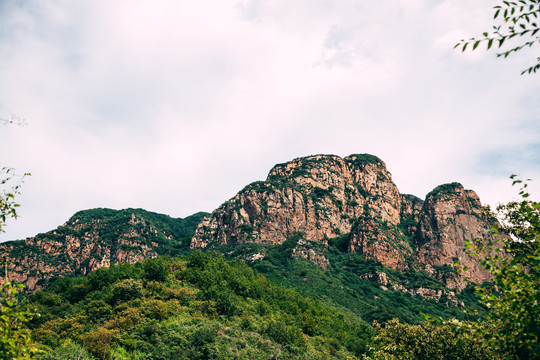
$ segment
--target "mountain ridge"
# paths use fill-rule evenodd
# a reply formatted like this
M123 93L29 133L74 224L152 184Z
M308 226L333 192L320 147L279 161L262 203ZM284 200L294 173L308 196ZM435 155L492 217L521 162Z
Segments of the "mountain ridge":
M457 183L445 184L436 188L423 200L413 195L400 193L384 163L380 158L369 154L353 154L343 158L335 155L316 155L299 158L273 166L265 180L249 184L210 214L198 213L184 219L177 219L140 209L115 210L99 208L77 212L64 224L54 230L25 239L0 244L0 256L9 260L8 271L15 281L24 283L32 291L43 287L49 278L90 272L100 267L127 262L132 263L145 258L161 255L173 256L191 249L256 244L263 247L242 255L244 260L250 262L262 261L271 247L280 246L293 237L297 239L291 253L294 258L307 260L324 269L333 266L328 258L329 244L338 241L341 251L374 260L391 269L402 271L424 271L451 289L462 290L467 286L466 276L472 281L487 281L490 277L480 267L479 260L466 254L463 249L466 240L491 239L492 235L485 231L495 220L484 214L478 195ZM458 259L470 269L459 275L453 265ZM389 286L383 275L375 275L383 288Z
M15 282L22 283L31 291L43 288L51 278L77 274L86 274L99 268L119 263L134 263L142 259L155 257L159 255L173 255L180 252L183 243L191 238L194 227L206 213L200 212L182 219L139 209L130 208L121 210L100 208L78 211L67 221L54 230L21 240L10 241L0 244L0 258L10 262L6 265L6 271Z
M468 269L459 274L455 270L453 278L447 275L440 278L450 287L460 290L466 287L467 280L481 282L489 280L489 274L479 266L479 261L464 252L465 242L479 239L492 240L494 236L487 231L496 221L484 212L480 200L474 191L464 189L460 183L443 184L430 191L424 201L413 195L400 193L383 161L375 156L367 154L354 154L343 158L333 155L317 155L300 158L273 167L265 181L250 184L200 222L190 245L192 249L254 242L267 245L280 245L296 233L302 233L305 240L327 246L329 239L348 234L347 250L376 260L389 267L400 270L411 269L427 271L431 275L436 276L442 266L452 266L459 259ZM320 253L311 257L323 266L327 262ZM304 258L311 256L304 251Z

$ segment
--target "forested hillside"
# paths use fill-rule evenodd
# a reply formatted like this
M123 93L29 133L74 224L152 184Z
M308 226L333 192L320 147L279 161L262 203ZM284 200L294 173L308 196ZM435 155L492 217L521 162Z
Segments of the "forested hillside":
M0 244L0 253L7 259L1 301L2 305L0 353L11 359L25 359L32 354L42 359L277 359L538 359L539 319L538 264L539 204L527 199L529 195L522 189L523 200L501 207L498 215L506 221L501 225L490 210L482 207L476 194L457 183L441 185L428 194L425 200L399 193L382 161L370 155L363 154L342 158L327 155L302 158L274 167L266 182L250 184L211 214L199 213L181 220L139 209L98 209L81 211L55 230L28 239ZM18 292L13 283L26 283L26 293ZM505 338L501 343L496 340L497 333Z
M223 256L216 252L203 253L199 251L184 259L156 258L137 263L101 268L87 276L59 279L44 291L38 291L29 298L27 307L41 314L29 323L34 340L42 344L47 353L42 359L58 359L79 353L84 354L80 359L88 359L91 354L100 359L231 359L296 358L315 359L338 358L344 359L363 354L373 335L372 329L366 322L354 317L348 317L284 287L278 286L252 270L241 261L225 262Z

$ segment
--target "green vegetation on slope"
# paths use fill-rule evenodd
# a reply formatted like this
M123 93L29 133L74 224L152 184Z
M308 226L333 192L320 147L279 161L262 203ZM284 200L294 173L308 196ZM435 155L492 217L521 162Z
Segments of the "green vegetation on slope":
M310 261L293 258L293 249L301 238L302 234L296 234L282 245L265 247L259 244L245 244L219 248L230 258L246 258L255 253L265 253L265 258L250 262L252 267L276 283L295 290L302 294L339 309L345 313L371 322L375 320L383 323L393 318L409 324L421 323L424 314L445 318L474 319L478 317L471 314L472 310L481 310L473 291L469 287L456 297L459 301L463 301L468 311L458 307L448 305L444 292L439 301L426 299L418 295L412 295L397 288L400 285L407 289L424 288L451 292L444 285L424 272L409 271L403 272L386 267L380 263L357 254L344 252L342 244L346 242L347 234L329 240L329 247L322 249L329 261L329 268L324 270ZM377 274L384 272L395 288L389 285L387 290L383 290L378 282ZM449 269L441 269L443 273Z
M372 335L371 327L361 320L346 319L344 315L286 288L276 285L251 269L241 261L226 262L220 253L196 251L187 259L155 258L133 265L127 264L99 269L88 276L58 279L46 291L39 291L30 297L27 306L42 314L30 323L33 338L42 344L47 352L41 359L58 359L78 351L88 358L92 355L100 359L265 359L273 357L283 359L303 359L352 358L359 357L365 352Z
M149 231L141 231L146 235L145 242L148 245L154 242L161 246L155 250L161 255L168 255L173 256L178 253L183 252L189 247L189 241L193 235L197 226L204 216L209 213L199 212L185 218L172 218L167 215L151 212L141 209L131 209L116 210L104 208L96 208L87 210L79 211L71 217L67 223L68 227L60 226L56 231L59 236L74 235L79 235L76 230L70 229L69 225L84 224L95 224L99 232L99 240L112 244L116 241L119 235L124 233L132 226L136 227L138 230L142 230L148 226L160 231L155 232ZM48 237L52 235L49 233L37 235ZM134 215L135 221L130 224L130 221Z

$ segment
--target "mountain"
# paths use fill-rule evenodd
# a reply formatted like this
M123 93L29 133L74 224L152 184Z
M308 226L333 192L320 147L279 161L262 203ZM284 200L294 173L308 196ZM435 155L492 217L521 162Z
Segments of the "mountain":
M271 246L281 245L297 233L299 240L292 251L293 256L306 259L325 269L330 265L327 254L330 239L341 238L341 249L376 261L391 269L403 271L423 271L452 289L463 290L469 281L480 282L489 281L489 274L479 264L479 258L465 254L465 241L493 240L493 235L487 231L497 220L484 212L479 199L474 191L465 189L458 183L441 185L428 194L424 201L412 195L400 194L382 160L370 154L355 154L343 158L332 155L319 155L299 158L287 163L274 166L265 181L252 183L201 221L191 242L191 249L199 248L256 244ZM243 255L246 260L262 260L266 250L257 247L257 253ZM468 269L458 274L452 265L458 260ZM381 275L381 286L388 286L385 276Z
M49 279L69 275L90 273L98 268L120 263L133 263L146 258L151 258L161 255L175 255L187 247L197 225L206 214L201 212L182 219L138 209L115 210L100 208L78 212L55 230L22 240L0 243L0 258L7 259L7 273L15 282L25 284L30 291L43 288Z
M464 251L466 241L493 240L491 233L487 231L497 221L485 212L476 193L457 183L445 184L437 187L422 200L415 196L400 193L383 161L370 154L354 154L343 158L332 155L318 155L300 158L273 167L266 180L250 184L210 214L198 213L184 219L177 219L139 209L112 210L98 209L81 211L55 230L23 240L0 244L0 256L8 260L7 274L33 291L44 288L53 278L90 272L113 264L130 263L162 255L174 256L198 249L216 249L230 259L240 259L273 281L368 321L375 320L383 321L396 317L407 322L418 322L422 312L448 317L467 317L462 309L477 306L467 281L483 282L491 279L479 264L481 257L472 257ZM454 265L458 259L467 270L459 272Z

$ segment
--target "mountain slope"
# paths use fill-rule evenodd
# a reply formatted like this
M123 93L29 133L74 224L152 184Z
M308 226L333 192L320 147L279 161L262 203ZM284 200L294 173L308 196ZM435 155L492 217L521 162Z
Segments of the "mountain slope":
M103 268L88 275L56 280L48 289L34 293L30 298L30 307L39 311L41 317L35 317L30 324L33 339L46 346L45 359L76 358L89 359L91 355L101 359L359 359L366 350L373 332L368 324L358 318L350 318L286 288L274 284L239 261L225 262L223 256L216 252L195 252L185 259L148 259L143 262ZM74 352L73 343L82 344L77 347Z
M186 248L195 228L205 213L198 213L183 219L175 219L165 215L150 212L140 209L115 210L99 208L78 212L56 230L34 236L25 240L7 242L0 244L0 258L9 259L8 274L15 282L24 283L30 290L41 289L50 278L81 273L86 274L98 268L118 263L130 263L164 254L174 255Z
M346 235L346 250L377 261L393 269L406 270L422 270L444 282L450 287L462 290L466 285L465 276L472 281L489 281L488 273L482 270L477 259L466 254L463 249L466 240L493 239L488 230L496 220L484 214L478 196L471 190L466 190L458 183L442 185L430 193L423 201L411 195L400 194L384 164L379 158L368 154L355 154L342 158L332 155L318 155L295 159L288 163L276 165L270 172L266 181L252 183L201 221L190 244L192 248L214 247L252 243L267 245L280 245L298 233L308 242L318 244L318 250L297 248L293 252L298 256L318 264L323 268L329 265L324 253L329 240ZM469 269L458 275L451 266L459 259ZM262 259L264 251L245 258Z
M100 209L81 211L55 230L23 240L0 244L0 256L8 261L8 275L32 290L43 288L50 278L89 272L111 264L128 263L159 255L172 255L198 248L214 248L250 263L278 282L298 262L309 261L333 277L335 285L346 289L356 282L355 278L373 283L378 290L404 293L451 305L462 305L462 300L456 299L456 292L466 288L465 277L478 282L489 280L489 276L478 264L480 259L471 257L462 251L466 240L493 239L486 230L496 221L484 214L477 195L456 183L441 185L431 192L424 201L412 195L401 194L382 160L370 154L355 154L343 158L332 155L318 155L301 158L274 166L266 180L250 184L210 215L199 213L184 219L176 219L139 209L114 210ZM378 264L369 271L348 271L345 276L340 269L353 269L348 264L369 261ZM293 262L278 269L271 255L282 250ZM459 275L453 265L458 258L469 269ZM432 279L420 282L409 280L399 274L412 274L412 278ZM304 292L302 280L288 284ZM350 293L361 299L363 291L359 288ZM340 305L347 307L353 302L349 299Z

